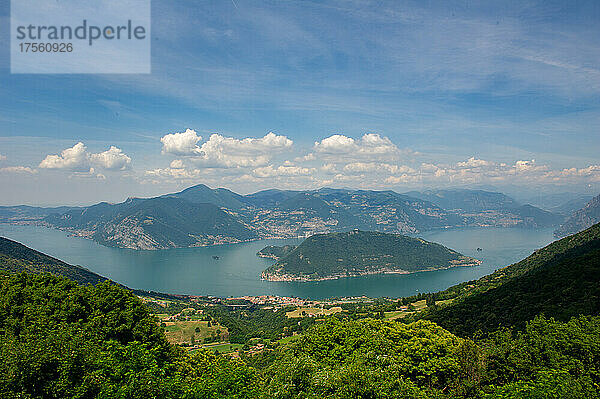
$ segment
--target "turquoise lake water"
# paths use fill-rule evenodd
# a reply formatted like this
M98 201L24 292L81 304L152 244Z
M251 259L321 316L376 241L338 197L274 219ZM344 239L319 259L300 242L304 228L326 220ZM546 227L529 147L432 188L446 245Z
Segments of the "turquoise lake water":
M418 235L424 239L442 244L463 254L482 260L482 265L406 275L376 275L317 282L269 282L260 280L260 273L271 264L272 260L257 257L255 253L267 245L297 244L302 240L266 240L237 244L197 248L188 248L153 251L139 251L104 247L90 240L68 237L65 232L37 226L17 226L0 224L0 235L14 240L71 264L79 265L129 287L175 294L211 295L224 297L267 294L318 299L343 296L396 297L408 296L421 292L435 292L461 282L476 279L517 261L553 241L552 229L482 228L468 228L426 232ZM218 260L213 259L213 255L219 256ZM479 246L483 251L475 251Z

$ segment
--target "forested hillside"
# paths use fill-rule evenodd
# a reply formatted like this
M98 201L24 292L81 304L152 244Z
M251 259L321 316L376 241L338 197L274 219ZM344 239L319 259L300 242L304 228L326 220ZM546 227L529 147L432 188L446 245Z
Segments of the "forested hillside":
M540 313L562 320L581 314L600 314L600 224L596 224L587 230L552 243L523 260L500 270L475 282L467 282L451 288L436 295L439 299L455 298L451 305L430 309L425 317L438 323L453 332L469 335L479 330L486 332L495 330L501 326L520 326Z
M391 234L354 230L349 232L321 234L309 237L298 246L263 272L263 278L273 280L313 280L346 277L380 273L406 273L477 264L477 260L460 254L439 244L433 243L420 239L397 234Z
M218 244L236 242L257 238L256 232L214 204L206 203L193 203L183 199L172 197L146 199L132 199L120 204L100 203L89 208L73 210L62 215L55 214L45 218L46 222L58 227L79 231L89 235L101 244L134 249L157 249Z
M95 284L106 279L99 275L81 267L71 265L49 256L29 248L17 242L1 237L0 238L0 272L13 273L26 272L38 274L41 273L51 273L55 275L59 275L81 284Z
M132 294L108 282L92 286L79 286L65 279L49 275L23 274L0 277L0 393L0 397L55 398L184 398L255 397L257 382L252 371L243 364L204 352L192 356L169 344L159 326L141 302Z

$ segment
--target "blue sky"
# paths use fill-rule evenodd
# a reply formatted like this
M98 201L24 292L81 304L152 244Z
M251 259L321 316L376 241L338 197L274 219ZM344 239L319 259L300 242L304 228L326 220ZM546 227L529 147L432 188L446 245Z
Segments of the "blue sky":
M323 186L407 190L452 186L491 186L514 192L553 191L600 192L600 6L598 2L543 2L253 1L242 0L194 2L152 1L152 73L135 75L11 75L9 65L9 8L5 1L0 8L0 185L11 188L0 203L69 204L122 200L129 196L155 195L201 182L245 193L265 188L315 188Z

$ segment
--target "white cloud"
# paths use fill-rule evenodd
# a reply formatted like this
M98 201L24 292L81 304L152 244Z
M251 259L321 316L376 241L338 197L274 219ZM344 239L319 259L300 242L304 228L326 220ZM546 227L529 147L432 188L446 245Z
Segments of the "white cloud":
M475 157L471 157L466 161L456 163L458 167L463 168L474 168L487 166L491 165L491 162L480 159L476 159Z
M339 173L338 167L333 163L325 163L327 164L323 164L320 168L322 171L328 174L335 174Z
M130 168L131 162L131 158L125 154L124 154L122 150L112 145L109 150L100 153L94 154L90 154L90 158L91 164L95 165L107 170L117 170L122 171Z
M385 183L390 184L412 183L416 182L420 180L419 176L404 174L403 174L399 176L391 176L385 179Z
M197 135L196 131L191 129L186 129L186 131L182 133L174 133L163 136L160 140L163 145L162 152L166 154L183 155L192 155L200 153L200 149L197 144L203 137Z
M600 165L589 165L588 167L582 168L566 168L562 170L558 171L551 171L547 172L545 176L554 180L583 178L586 178L593 182L600 181Z
M0 172L5 173L23 173L34 174L38 171L29 167L21 166L8 166L10 167L6 167L0 168Z
M271 132L260 138L250 138L238 139L217 134L213 134L199 147L198 142L202 139L192 130L188 129L183 133L167 134L160 139L163 144L163 153L187 156L199 166L217 168L227 168L254 167L267 165L274 154L292 148L293 141L282 135L277 135Z
M353 150L356 146L355 140L349 137L342 135L335 134L331 136L324 139L320 142L316 141L314 145L315 151L322 153L347 153Z
M316 160L316 157L314 153L310 153L303 156L297 157L294 160L297 162L313 161Z
M317 170L313 168L309 168L294 166L283 166L283 165L276 167L272 165L267 166L254 169L253 173L257 176L263 178L281 176L305 176L313 174Z
M87 151L87 148L81 141L72 147L62 151L60 155L48 155L40 162L39 167L43 169L59 169L66 170L78 173L93 173L94 167L105 170L114 171L123 171L129 169L131 164L131 158L125 154L119 148L112 146L106 151L99 153L91 153Z
M417 161L415 155L426 156L410 150L401 149L387 137L372 133L365 134L356 139L340 134L332 135L314 143L311 149L303 155L292 151L293 142L288 137L269 133L263 137L238 139L213 133L204 143L195 131L189 130L185 132L166 135L162 138L163 152L182 156L171 161L170 167L148 170L145 175L155 181L190 180L220 185L229 183L259 189L273 186L295 188L317 187L330 185L384 189L399 186L407 188L416 184L425 185L500 183L526 184L546 182L551 183L577 179L591 181L600 181L600 166L594 165L582 169L573 168L553 172L548 165L540 164L533 160L518 160L510 162L498 162L473 156L457 161L437 163L432 156L425 162Z
M425 172L434 172L438 170L440 168L436 165L431 163L422 163L420 167L421 170Z
M535 160L520 160L516 161L514 166L517 171L526 171L531 170L535 168Z
M39 165L40 168L47 169L67 169L73 171L80 171L82 172L89 171L90 166L89 159L89 155L86 150L86 147L81 141L72 147L62 151L60 155L48 155Z
M194 179L202 176L202 171L198 169L189 169L169 167L170 168L158 168L146 171L145 175L149 177L171 180L185 180Z
M170 163L170 168L179 169L180 169L184 168L184 164L182 160L178 159L174 160Z
M385 172L394 174L401 173L413 173L416 171L414 169L408 166L404 165L398 165L386 163L364 162L355 162L344 165L343 170L349 172Z
M314 151L324 157L335 156L339 160L341 156L346 159L361 159L384 160L399 159L402 152L388 137L381 137L379 134L369 133L364 135L358 140L342 135L336 134L314 143Z

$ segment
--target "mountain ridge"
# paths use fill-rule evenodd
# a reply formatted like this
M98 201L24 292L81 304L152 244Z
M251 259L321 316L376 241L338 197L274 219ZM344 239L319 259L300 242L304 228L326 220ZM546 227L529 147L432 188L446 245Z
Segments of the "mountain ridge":
M590 200L584 207L572 213L571 215L554 233L557 238L561 238L570 234L576 233L589 227L600 221L600 194Z
M17 273L25 271L35 274L46 273L51 273L65 277L80 284L94 284L107 280L106 278L88 270L80 266L74 266L28 247L18 242L8 239L4 237L0 237L0 272L11 273Z
M177 192L150 198L130 198L120 203L101 202L92 206L79 208L40 208L33 211L14 209L0 209L0 221L3 214L8 215L3 221L11 223L39 223L68 231L74 235L92 239L104 245L125 248L148 250L228 243L267 238L298 238L321 233L338 232L355 228L392 233L415 233L434 229L479 226L514 227L542 227L555 224L557 216L530 205L521 205L506 195L478 190L452 190L452 201L440 202L439 197L432 192L411 196L388 190L381 191L323 188L316 190L265 190L244 196L223 188L212 189L202 183ZM166 201L171 204L172 212L165 208ZM438 203L456 208L447 210Z

